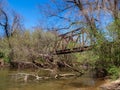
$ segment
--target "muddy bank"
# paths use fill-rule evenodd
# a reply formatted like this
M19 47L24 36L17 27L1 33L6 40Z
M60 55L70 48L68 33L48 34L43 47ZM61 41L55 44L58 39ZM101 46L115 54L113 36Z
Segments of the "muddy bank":
M103 90L120 90L120 79L117 79L119 80L109 82L104 84L105 85L103 85L99 87Z

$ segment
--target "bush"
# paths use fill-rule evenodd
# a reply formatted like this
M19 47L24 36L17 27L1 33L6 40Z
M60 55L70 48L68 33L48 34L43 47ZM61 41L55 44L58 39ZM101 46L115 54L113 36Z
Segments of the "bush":
M50 32L46 32L41 30L35 30L34 32L26 31L25 30L22 34L20 31L18 33L17 30L15 34L14 32L14 35L9 38L10 41L12 46L13 52L13 58L14 60L23 61L39 60L40 60L41 56L38 54L50 53L50 50L54 49L53 48L53 44L55 43L53 43L55 39L55 35L54 34ZM10 57L10 53L11 51L8 44L7 39L8 38L4 38L0 40L0 57L3 57L7 63L8 61L9 63L10 58L8 57ZM2 55L3 53L4 55L4 56Z
M108 74L112 77L110 78L115 79L119 78L119 71L120 71L118 67L114 66L112 66L108 68Z

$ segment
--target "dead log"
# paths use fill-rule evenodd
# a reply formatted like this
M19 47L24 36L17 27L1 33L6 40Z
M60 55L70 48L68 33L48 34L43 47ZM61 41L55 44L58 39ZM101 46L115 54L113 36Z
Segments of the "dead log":
M78 76L75 74L70 73L64 74L57 74L53 77L48 76L50 77L44 76L40 76L36 74L24 73L18 73L17 74L13 74L9 75L12 76L12 80L14 80L18 82L24 81L22 82L36 81L44 80L55 79L64 79L62 78L66 79L70 77Z
M10 64L10 68L15 69L28 69L32 68L33 69L38 69L38 68L34 63L30 62L18 61L11 61Z
M75 68L64 62L64 63L66 66L74 71L79 73L80 75L80 76L84 74L83 72L78 70Z
M40 77L40 76L34 74L22 73L16 73L18 74L14 74L10 75L12 76L12 80L13 78L14 80L19 82L20 81L26 82L30 81L39 80L46 79L44 77Z
M78 76L76 74L68 73L66 74L59 74L54 77L57 79L62 79L60 78L64 79L62 78L68 78Z
M5 64L3 59L1 59L0 62L0 66L1 68L4 67Z
M32 63L39 67L44 67L41 63L35 62L37 61L32 60Z

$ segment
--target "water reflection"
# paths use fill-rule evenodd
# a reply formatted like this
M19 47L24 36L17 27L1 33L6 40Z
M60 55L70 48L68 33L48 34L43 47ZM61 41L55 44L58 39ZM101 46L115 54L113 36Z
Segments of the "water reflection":
M99 90L99 88L98 87L106 81L101 80L103 81L99 80L95 80L91 78L82 77L78 78L74 78L59 80L50 80L46 81L34 82L24 83L26 82L17 82L13 80L12 81L9 75L10 73L14 73L8 70L0 70L0 90Z

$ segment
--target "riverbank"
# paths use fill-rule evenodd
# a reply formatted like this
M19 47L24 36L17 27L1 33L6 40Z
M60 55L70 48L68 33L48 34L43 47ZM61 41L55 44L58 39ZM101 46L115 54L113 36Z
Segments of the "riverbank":
M99 87L103 90L120 90L120 78L114 81L110 81Z

